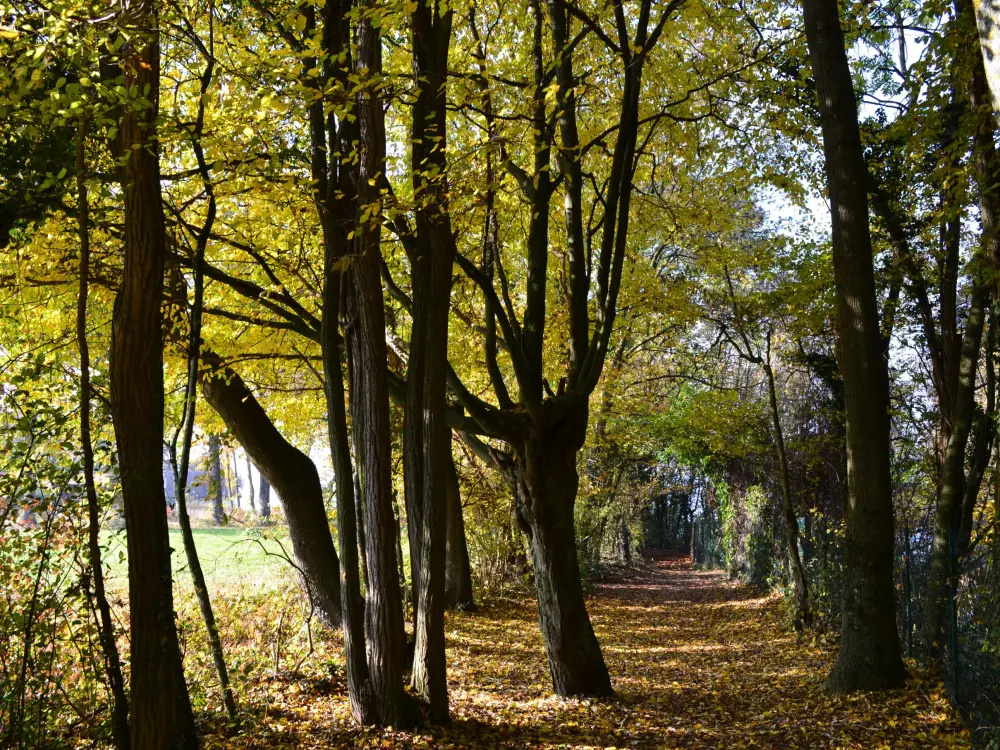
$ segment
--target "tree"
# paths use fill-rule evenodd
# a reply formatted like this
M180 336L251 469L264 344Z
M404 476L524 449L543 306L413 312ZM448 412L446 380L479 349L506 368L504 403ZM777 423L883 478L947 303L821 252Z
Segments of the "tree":
M836 692L889 688L901 685L905 678L895 621L892 574L893 520L889 465L889 383L876 303L867 193L869 181L863 155L854 90L836 0L803 0L804 21L819 108L832 219L833 262L837 304L838 356L844 389L847 427L848 501L845 517L842 635L837 661L827 685Z
M176 748L197 746L193 715L185 682L173 616L172 581L162 471L163 422L162 327L161 303L166 252L166 241L160 191L160 173L155 133L159 87L159 41L156 3L146 0L129 8L121 18L132 35L124 47L121 64L125 90L134 92L123 104L120 129L125 226L123 278L115 305L111 351L112 412L116 436L129 551L129 599L131 618L131 746L135 748Z
M86 184L87 176L86 151L86 121L81 121L78 128L76 150L76 172L78 198L77 211L80 245L79 287L77 309L77 338L80 355L80 438L83 456L83 467L88 517L88 546L90 570L96 604L99 613L98 630L111 697L112 729L116 750L128 750L130 745L129 726L129 709L110 605L106 592L100 540L100 511L95 482L93 449L91 427L91 392L90 354L87 333L87 306L89 293L90 251L89 204Z
M322 488L315 465L309 457L297 449L282 436L240 376L230 368L211 350L204 350L202 360L206 366L201 375L203 396L227 425L234 436L260 470L262 479L262 504L264 500L264 482L267 483L267 506L269 515L271 485L276 488L282 500L298 571L309 594L324 621L335 628L341 621L340 582L340 564L333 543L324 503Z
M413 688L429 703L431 720L436 723L448 722L448 705L444 625L447 531L451 430L447 422L446 379L452 270L456 249L448 205L447 154L447 91L448 61L454 13L449 6L434 2L418 2L410 17L416 97L412 110L411 169L413 198L415 205L415 231L407 244L411 273L412 299L412 330L410 339L404 419L404 458L405 498L410 541L415 599L415 644L412 677Z
M488 343L486 355L497 405L478 399L454 376L448 382L459 403L467 410L475 432L505 441L511 452L497 463L514 490L518 524L530 540L539 616L555 693L562 695L611 695L610 679L584 603L573 524L579 478L575 461L586 437L590 397L601 377L614 323L628 239L631 202L638 158L639 111L645 64L680 3L669 3L654 20L651 3L642 0L635 10L633 29L619 17L615 34L606 34L598 20L562 0L553 0L546 5L531 3L533 27L528 54L532 64L530 127L531 145L525 149L532 167L526 170L504 149L500 159L519 186L528 211L526 292L523 318L520 322L508 296L506 274L499 256L491 258L502 286L499 294L490 275L459 254L457 263L480 288L485 299L487 324L497 318L517 388L518 402L513 401L494 361L498 353ZM622 92L616 110L616 124L590 144L580 143L577 40L592 33L598 38L600 54L610 54ZM564 194L564 233L557 241L565 246L566 279L563 296L567 315L566 372L555 392L544 377L550 254L553 241L549 222L558 186ZM598 142L612 153L602 189L592 199L595 218L584 230L585 157ZM592 242L599 227L601 240L595 248ZM480 40L480 61L487 57Z
M996 194L997 181L1000 177L994 140L995 122L986 109L986 77L982 56L967 53L963 43L974 35L972 8L959 0L955 5L956 16L951 31L957 38L957 63L965 62L963 73L967 90L955 94L973 122L972 157L975 178L978 184L980 216L983 232L981 246L976 254L978 266L963 336L951 343L950 351L943 346L938 347L937 361L952 366L940 378L951 376L939 391L939 401L952 400L942 411L949 427L942 431L944 447L925 610L925 635L931 655L940 660L944 644L945 620L948 603L957 593L958 566L967 553L971 539L974 510L992 446L992 430L989 425L993 415L995 384L992 380L993 345L987 346L987 408L981 421L976 418L976 383L985 324L990 314L990 297L997 299L997 286L989 284L985 268L990 261L995 268L1000 266L1000 239L996 230L1000 221L1000 206ZM971 463L966 459L971 436L975 441ZM954 323L949 322L948 330L955 339ZM921 306L926 309L926 298L922 297ZM956 314L949 307L948 318ZM958 256L957 246L951 255Z

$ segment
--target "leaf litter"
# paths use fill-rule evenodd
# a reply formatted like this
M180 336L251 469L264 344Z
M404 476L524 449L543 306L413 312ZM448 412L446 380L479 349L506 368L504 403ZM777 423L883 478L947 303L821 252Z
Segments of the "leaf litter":
M665 558L593 583L587 603L617 694L612 700L566 699L553 697L533 601L526 598L494 600L472 613L448 613L447 624L451 727L426 727L410 732L357 727L351 720L340 658L289 674L256 677L243 683L244 719L238 727L227 726L220 717L202 725L205 748L525 748L591 750L653 748L970 748L968 731L961 726L940 683L909 661L910 680L904 689L880 693L830 696L823 686L836 654L836 646L811 636L799 637L787 628L783 601L775 595L761 595L715 571L696 570L683 558ZM338 637L321 638L318 649L336 650Z

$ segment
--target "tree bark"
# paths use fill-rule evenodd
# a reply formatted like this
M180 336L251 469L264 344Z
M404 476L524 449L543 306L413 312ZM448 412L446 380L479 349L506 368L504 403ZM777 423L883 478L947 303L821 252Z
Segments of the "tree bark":
M893 579L893 514L889 462L889 383L877 311L867 198L868 178L863 156L856 102L836 0L803 0L805 32L816 83L823 138L827 181L832 213L833 263L837 302L839 357L846 404L848 471L848 504L845 517L842 636L836 664L828 680L828 688L836 692L897 687L905 681L895 621Z
M349 700L353 719L363 725L379 722L368 666L365 635L365 602L361 592L359 566L368 564L363 554L359 560L359 506L347 421L342 340L339 333L339 321L344 307L343 292L348 277L343 271L345 259L352 255L353 247L347 235L357 207L356 194L348 159L356 133L356 127L342 117L338 125L324 117L323 106L321 100L310 107L310 124L313 153L312 169L315 182L315 197L320 217L324 247L324 280L321 333L328 432L335 475L338 537L341 554L341 594L344 644ZM342 80L350 68L349 48L350 27L343 7L331 0L324 11L323 46L331 60L324 68L324 75ZM340 59L338 67L332 67L334 59Z
M521 528L529 539L537 597L539 622L545 645L554 691L561 696L608 696L613 694L608 672L584 602L575 538L574 509L579 480L576 459L585 438L588 413L586 401L568 406L546 402L548 421L545 429L531 429L516 456L513 477L516 517Z
M453 456L449 456L447 491L447 534L445 580L445 604L450 609L464 611L472 611L476 610L471 574L471 569L464 522L460 486Z
M122 55L125 91L147 92L148 101L130 97L123 107L120 131L125 162L122 173L125 229L123 277L114 305L111 350L111 401L125 511L129 560L129 595L131 639L131 747L147 750L197 747L193 714L185 682L174 620L169 542L162 470L164 408L163 385L162 301L166 239L161 199L158 151L155 136L159 86L159 51L158 20L155 1L141 0L126 11L123 20L135 31Z
M237 373L223 366L217 355L206 350L202 358L209 369L202 374L203 393L207 401L218 413L262 474L262 504L273 485L281 497L298 569L308 593L325 623L333 628L341 625L340 565L334 546L317 469L311 459L288 442L278 431L256 399Z
M82 121L78 128L76 165L78 194L77 215L80 244L79 273L79 288L77 310L77 339L80 356L79 398L80 402L80 434L83 458L83 467L88 513L88 547L93 595L98 613L97 628L111 700L112 734L116 750L128 750L130 744L128 715L129 711L112 615L105 588L100 541L100 511L94 476L94 458L91 434L90 373L90 358L87 334L87 308L89 292L90 241L88 196L86 184L86 126Z

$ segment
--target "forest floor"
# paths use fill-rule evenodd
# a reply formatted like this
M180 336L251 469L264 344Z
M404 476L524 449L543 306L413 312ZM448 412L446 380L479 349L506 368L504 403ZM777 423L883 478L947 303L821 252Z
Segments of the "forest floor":
M351 725L340 657L320 663L311 656L304 667L238 681L245 718L238 729L207 717L203 726L205 747L264 748L897 748L969 747L968 732L960 727L939 684L915 672L907 688L889 693L830 697L822 687L835 655L835 646L810 637L800 638L786 628L784 603L775 596L760 596L716 571L696 570L682 558L663 558L590 585L587 604L618 695L610 700L563 700L552 696L533 602L527 599L505 599L485 604L478 612L449 614L447 624L452 726L408 732L364 729ZM334 635L317 646L317 655L336 646Z

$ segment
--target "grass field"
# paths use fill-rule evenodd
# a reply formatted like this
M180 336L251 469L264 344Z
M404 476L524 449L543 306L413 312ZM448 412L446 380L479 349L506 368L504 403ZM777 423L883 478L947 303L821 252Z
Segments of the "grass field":
M292 555L291 548L286 529L279 527L272 527L261 530L238 528L194 528L193 533L201 564L209 586L215 588L229 584L257 586L274 584L288 579L294 570L284 557ZM102 534L105 550L105 563L109 583L123 583L127 575L127 556L125 531L108 531ZM169 531L172 550L172 567L176 584L184 586L191 583L180 529L172 527Z

